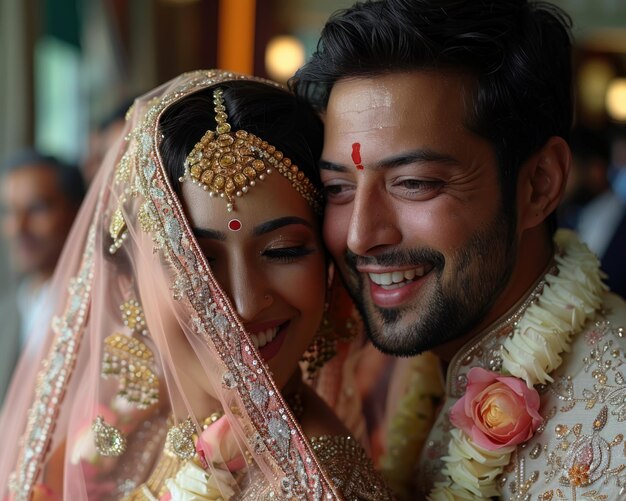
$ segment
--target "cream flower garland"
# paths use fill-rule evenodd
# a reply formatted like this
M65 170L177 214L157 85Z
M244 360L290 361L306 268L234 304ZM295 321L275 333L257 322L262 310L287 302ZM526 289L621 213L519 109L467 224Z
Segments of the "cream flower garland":
M436 416L434 400L440 400L444 393L439 374L440 367L439 360L434 354L427 352L414 357L411 361L410 368L406 383L406 393L398 404L398 410L390 421L386 430L387 442L387 448L380 460L380 470L399 500L405 500L412 499L412 489L414 466Z
M234 482L230 472L216 468L211 472L206 471L194 462L189 459L177 473L173 479L166 480L166 485L169 491L171 501L227 501L233 496L235 492L232 486Z
M542 294L526 310L515 325L513 334L504 341L501 350L502 365L499 376L513 376L524 381L528 387L554 381L549 374L562 364L561 352L569 350L572 337L580 333L587 321L593 317L602 304L602 294L608 289L602 282L603 275L599 268L598 258L569 230L559 230L555 237L555 243L560 252L556 257L558 273L546 275ZM478 446L465 431L455 428L451 432L447 456L443 458L446 465L442 471L448 477L446 481L437 483L428 497L429 501L477 500L498 496L496 480L508 463L516 445L510 445L491 450Z

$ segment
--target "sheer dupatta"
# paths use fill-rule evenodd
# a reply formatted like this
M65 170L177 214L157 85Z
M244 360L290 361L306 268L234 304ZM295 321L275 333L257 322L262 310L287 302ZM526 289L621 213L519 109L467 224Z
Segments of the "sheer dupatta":
M167 108L189 94L228 81L252 78L219 71L199 71L182 75L136 101L127 118L125 139L107 156L72 231L54 279L54 315L38 324L49 331L47 344L43 347L38 367L19 366L0 420L5 436L0 463L0 483L9 499L28 500L34 493L73 499L104 499L133 498L147 483L160 484L155 472L164 475L194 452L194 442L204 426L222 416L219 429L229 428L232 439L229 456L245 466L215 466L215 444L200 442L198 454L205 459L201 478L213 478L215 497L295 499L340 499L239 320L232 305L215 280L191 230L179 200L165 174L159 152L159 119ZM160 492L143 493L158 498ZM191 468L191 477L200 470ZM169 446L163 455L163 442Z

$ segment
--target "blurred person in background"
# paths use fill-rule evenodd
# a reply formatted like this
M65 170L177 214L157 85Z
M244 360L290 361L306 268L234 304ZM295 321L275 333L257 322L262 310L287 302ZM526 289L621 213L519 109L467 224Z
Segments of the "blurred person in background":
M560 225L576 230L580 237L601 260L601 267L608 275L606 282L613 292L626 296L626 268L622 266L623 257L626 253L626 202L612 189L609 179L611 148L610 142L602 134L586 128L578 127L573 130L569 142L573 157L572 169L568 180L564 202L559 210Z
M67 236L85 193L85 186L80 172L77 168L63 164L55 158L43 155L33 150L26 150L18 153L8 160L4 166L0 197L2 212L2 231L7 243L11 257L10 266L11 273L17 275L19 282L17 289L4 290L0 301L3 323L0 332L0 402L4 399L4 395L16 362L21 351L32 339L33 347L37 345L38 332L33 332L33 321L44 307L48 296L48 285Z

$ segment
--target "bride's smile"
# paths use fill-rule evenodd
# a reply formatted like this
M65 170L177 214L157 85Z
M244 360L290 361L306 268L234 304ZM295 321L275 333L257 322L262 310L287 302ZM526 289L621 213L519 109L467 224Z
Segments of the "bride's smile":
M310 343L321 321L325 300L326 260L321 241L318 217L309 204L282 174L274 171L242 196L237 198L234 210L229 213L226 201L219 197L211 197L197 184L183 183L182 190L186 208L193 230L217 280L227 293L260 355L268 364L279 386L284 385L296 369L298 361Z

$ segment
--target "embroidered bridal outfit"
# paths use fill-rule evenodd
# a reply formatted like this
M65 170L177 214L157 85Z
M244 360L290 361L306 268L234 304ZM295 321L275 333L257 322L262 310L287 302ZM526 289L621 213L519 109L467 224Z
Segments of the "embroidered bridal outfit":
M191 94L239 80L265 81L219 71L199 71L185 74L137 100L127 116L126 135L107 156L71 234L54 281L54 315L39 324L49 332L39 368L19 367L0 424L3 434L0 470L2 500L56 499L62 490L63 499L151 499L176 500L283 499L314 500L391 498L355 438L345 436L306 437L298 420L304 410L296 393L291 400L284 398L206 261L163 166L159 148L163 138L158 122L170 107ZM305 199L312 193L307 179L274 147L242 131L230 131L218 91L214 91L218 129L190 154L185 178L215 190L233 206L238 191L250 189L270 171L288 178ZM351 408L325 370L338 375L350 354L350 341L339 342L338 353L316 380L334 408ZM234 143L239 155L255 157L233 174L223 174L232 163L225 150ZM308 355L308 367L319 364L317 357L330 358L330 347L318 342L316 356ZM199 362L204 373L189 386L189 362ZM203 157L218 166L203 170Z

